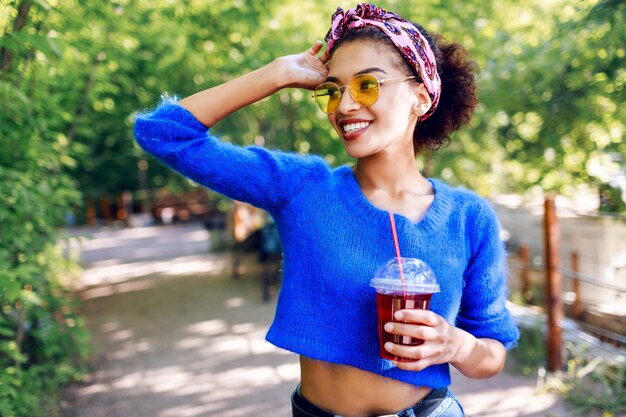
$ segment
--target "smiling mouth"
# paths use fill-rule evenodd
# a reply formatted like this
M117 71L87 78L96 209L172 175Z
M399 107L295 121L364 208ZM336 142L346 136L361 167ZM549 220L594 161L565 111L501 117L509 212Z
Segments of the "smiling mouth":
M363 129L367 127L372 123L370 122L360 122L356 123L351 123L343 125L342 128L344 133L352 133Z

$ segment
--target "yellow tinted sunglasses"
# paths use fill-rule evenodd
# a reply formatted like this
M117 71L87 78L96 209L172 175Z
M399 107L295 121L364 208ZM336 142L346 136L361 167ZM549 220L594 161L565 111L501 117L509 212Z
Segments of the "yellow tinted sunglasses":
M416 76L403 77L380 80L373 74L363 74L356 76L350 81L348 86L339 86L333 82L325 82L319 85L314 91L313 96L317 104L322 111L327 114L331 114L335 113L341 101L343 89L348 88L350 95L355 102L360 105L366 107L373 105L378 99L380 95L380 85L392 81L402 81L410 79L417 78Z

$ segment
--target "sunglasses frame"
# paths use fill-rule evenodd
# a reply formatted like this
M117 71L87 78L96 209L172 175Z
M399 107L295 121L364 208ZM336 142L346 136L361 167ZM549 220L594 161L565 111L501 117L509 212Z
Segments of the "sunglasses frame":
M340 86L337 83L329 81L322 83L316 87L312 96L320 109L320 110L326 114L334 114L339 106L343 97L344 90L348 89L350 96L353 101L361 106L368 107L376 103L380 96L380 86L387 82L396 81L406 81L406 80L418 78L417 76L413 76L390 78L381 80L373 74L367 73L354 76L350 81L348 85ZM364 104L355 98L356 93L353 94L353 90L350 88L350 84L356 79L365 76L372 77L377 83L378 94L373 102L367 105ZM337 106L332 111L328 111L328 105L326 111L317 100L318 95L316 93L321 86L331 84L337 87L339 94L339 98Z

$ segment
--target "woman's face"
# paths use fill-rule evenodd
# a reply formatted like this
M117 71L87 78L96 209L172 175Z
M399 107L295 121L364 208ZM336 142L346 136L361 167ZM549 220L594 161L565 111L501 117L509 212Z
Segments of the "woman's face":
M405 81L391 81L380 86L380 96L374 104L368 107L361 106L352 99L347 88L343 89L341 100L336 112L327 116L343 141L347 153L354 158L363 158L383 152L394 154L398 152L413 154L413 133L417 120L416 107L419 95L418 89L423 86L417 84L413 78ZM392 52L387 47L375 45L368 41L354 41L342 45L335 51L329 65L328 81L332 81L341 86L347 86L354 76L365 73L373 74L381 81L392 78L406 77L393 60Z

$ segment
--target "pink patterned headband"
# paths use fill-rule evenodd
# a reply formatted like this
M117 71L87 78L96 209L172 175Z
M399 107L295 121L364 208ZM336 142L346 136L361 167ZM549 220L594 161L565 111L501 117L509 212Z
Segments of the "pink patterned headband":
M428 112L423 116L421 120L428 118L436 109L441 93L441 81L436 68L436 60L433 52L427 40L412 23L395 14L368 3L363 3L356 6L356 8L344 11L339 6L332 17L332 26L325 38L328 44L327 48L328 52L332 53L336 43L348 33L352 28L373 27L380 29L392 42L406 61L416 72L420 77L430 96L432 104Z

